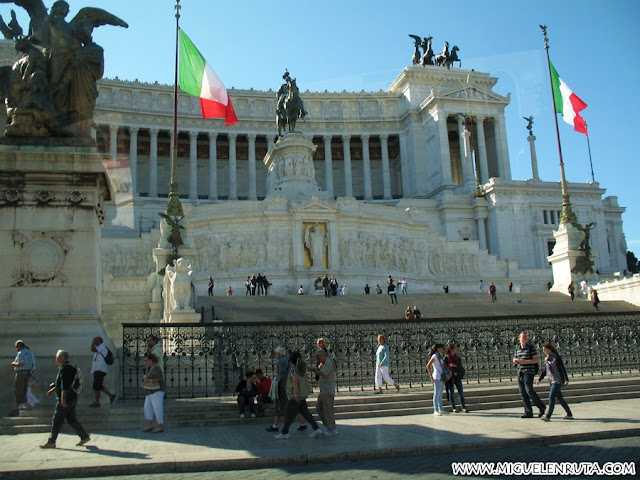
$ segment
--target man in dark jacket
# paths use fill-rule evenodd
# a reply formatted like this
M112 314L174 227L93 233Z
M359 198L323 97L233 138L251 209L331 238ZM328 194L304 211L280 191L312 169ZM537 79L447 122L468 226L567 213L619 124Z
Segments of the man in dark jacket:
M90 437L77 419L76 415L77 395L73 388L73 385L76 373L76 368L68 361L69 353L63 350L59 350L56 355L56 363L60 366L55 381L51 389L46 393L49 398L55 393L57 400L56 409L53 417L51 434L46 444L40 445L40 448L56 448L56 441L60 430L63 424L65 419L80 437L80 440L77 446L81 446L90 441Z

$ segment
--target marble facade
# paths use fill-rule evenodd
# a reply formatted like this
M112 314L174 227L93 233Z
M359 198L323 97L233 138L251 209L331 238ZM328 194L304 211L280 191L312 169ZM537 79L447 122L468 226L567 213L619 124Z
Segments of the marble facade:
M388 275L408 278L411 292L439 292L444 283L463 291L473 291L480 277L488 281L521 283L526 290L542 290L553 277L547 257L552 254L561 206L559 183L529 179L512 179L504 112L511 99L492 91L498 80L485 72L416 66L403 69L387 90L376 92L300 92L309 114L297 127L300 141L309 145L309 157L294 168L299 177L295 195L282 191L270 175L270 156L278 149L275 133L275 91L229 89L240 123L226 128L222 120L201 119L197 98L179 94L178 175L197 293L204 294L209 274L216 278L215 294L224 294L223 284L241 293L247 274L266 273L271 283L270 294L291 294L301 283L310 291L320 274L331 273L357 293L364 284L382 283ZM106 165L113 200L106 202L100 261L102 315L106 330L116 332L122 321L159 321L162 317L154 255L160 245L158 213L166 208L173 141L172 120L173 86L103 78L100 82L95 115L97 150L111 156ZM626 247L622 226L623 208L596 183L568 185L579 223L598 222L591 239L597 268L605 275L626 268ZM8 64L11 56L7 42L0 42L0 62Z

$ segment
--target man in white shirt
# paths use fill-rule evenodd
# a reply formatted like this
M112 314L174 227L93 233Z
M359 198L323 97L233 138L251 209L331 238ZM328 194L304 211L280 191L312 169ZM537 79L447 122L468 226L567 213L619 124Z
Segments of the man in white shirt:
M102 391L110 397L110 403L114 403L116 399L116 395L111 393L103 384L104 382L104 378L108 373L108 368L105 359L108 354L108 348L104 343L102 338L98 336L93 339L91 346L91 351L94 352L94 357L92 363L91 372L94 376L93 385L93 389L95 397L95 402L89 406L92 408L96 408L100 407L100 395Z

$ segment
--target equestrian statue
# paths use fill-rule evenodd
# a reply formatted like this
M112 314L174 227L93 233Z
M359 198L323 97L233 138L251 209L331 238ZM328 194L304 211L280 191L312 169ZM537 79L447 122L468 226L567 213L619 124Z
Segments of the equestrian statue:
M295 131L295 126L298 118L303 119L309 113L305 111L303 103L299 95L299 90L296 83L296 79L291 77L286 69L283 78L286 81L281 86L277 93L276 118L276 123L278 130L278 136L282 136L282 133L285 128L290 132Z

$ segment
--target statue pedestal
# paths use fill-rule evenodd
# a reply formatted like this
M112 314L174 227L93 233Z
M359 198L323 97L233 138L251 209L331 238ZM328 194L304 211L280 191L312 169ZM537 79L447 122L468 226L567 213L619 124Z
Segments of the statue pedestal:
M90 367L90 343L93 337L101 336L112 351L117 353L101 322L101 226L104 221L103 201L110 199L110 191L102 162L111 156L95 153L93 148L66 146L34 146L0 145L0 256L4 274L0 278L0 328L2 332L0 347L4 355L13 351L14 340L23 339L38 358L39 378L47 384L54 378L56 366L53 360L56 350L63 349L69 351L73 361L87 371Z
M559 292L568 295L568 286L573 281L576 294L579 292L579 283L587 279L590 283L597 280L598 276L594 273L588 273L584 274L571 272L577 263L579 258L584 257L585 253L577 248L584 238L584 234L579 230L570 224L560 224L558 230L554 232L556 242L552 256L547 257L552 266L553 276L553 284L551 291ZM596 257L592 252L591 261Z
M175 310L170 312L168 316L168 323L174 324L175 323L199 323L201 319L201 315L198 313L196 313L194 309L185 309L183 310Z
M273 146L265 156L264 163L268 167L267 188L267 197L271 195L284 195L289 200L299 201L310 200L313 194L317 194L320 200L328 201L328 193L322 191L315 180L315 169L313 163L313 155L317 147L300 133L296 132L290 132L281 137Z

